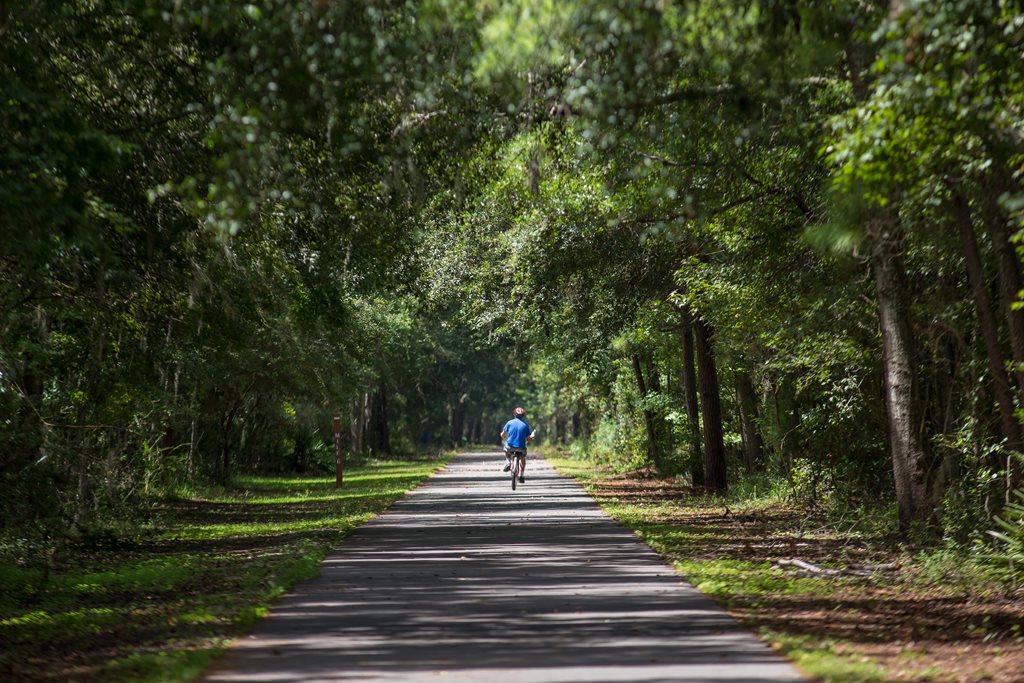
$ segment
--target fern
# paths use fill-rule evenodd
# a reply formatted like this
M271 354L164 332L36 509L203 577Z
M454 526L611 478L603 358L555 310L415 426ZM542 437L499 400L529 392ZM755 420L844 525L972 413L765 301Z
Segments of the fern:
M994 520L1001 530L991 530L987 533L997 541L997 547L988 557L999 566L1005 567L1006 576L1014 588L1024 583L1024 488L1013 491L1012 499L1005 507L1001 515L995 517Z

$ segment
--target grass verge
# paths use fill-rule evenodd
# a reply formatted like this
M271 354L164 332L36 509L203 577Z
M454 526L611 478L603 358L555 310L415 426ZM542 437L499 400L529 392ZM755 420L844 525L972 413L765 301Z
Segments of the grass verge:
M733 495L727 498L714 497L644 471L613 475L584 460L549 454L545 457L562 473L578 479L607 513L631 529L676 568L686 580L710 596L815 679L835 683L886 681L996 681L1008 683L1024 681L1024 602L975 575L961 559L939 553L908 550L871 531L836 525L796 508L777 497ZM822 576L778 561L798 559L824 569L863 568L858 575Z
M316 575L323 557L348 534L433 473L443 462L435 461L387 461L349 469L342 489L335 489L333 477L245 477L229 488L189 491L156 503L151 522L137 536L108 539L105 548L78 549L58 557L50 574L12 562L0 564L0 679L47 681L185 681L197 676L237 636L265 614L270 602L298 582Z

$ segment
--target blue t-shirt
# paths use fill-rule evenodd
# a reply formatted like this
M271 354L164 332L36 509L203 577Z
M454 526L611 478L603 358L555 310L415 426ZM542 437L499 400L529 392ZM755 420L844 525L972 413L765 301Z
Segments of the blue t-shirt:
M530 426L524 421L518 418L514 418L505 424L503 431L508 433L507 443L508 447L522 449L526 448L527 442L527 438L532 432Z

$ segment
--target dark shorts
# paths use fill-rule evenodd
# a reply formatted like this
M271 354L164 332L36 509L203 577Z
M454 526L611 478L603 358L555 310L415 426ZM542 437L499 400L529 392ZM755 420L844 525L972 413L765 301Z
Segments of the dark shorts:
M518 454L525 461L527 457L527 450L524 448L519 448L505 447L505 455L510 458L516 454Z

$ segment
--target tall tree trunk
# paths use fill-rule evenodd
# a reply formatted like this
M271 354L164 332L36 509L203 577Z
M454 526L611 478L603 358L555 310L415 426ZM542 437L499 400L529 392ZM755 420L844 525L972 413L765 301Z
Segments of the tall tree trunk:
M558 444L564 444L568 441L567 426L567 419L562 407L557 407L555 414L555 425L557 433L556 440Z
M482 413L478 412L473 423L473 429L472 440L474 444L480 444L482 436Z
M362 445L363 449L363 453L369 453L372 448L372 441L373 437L372 430L372 413L373 409L372 400L372 393L368 390L363 393L360 406L361 410L360 417L362 424L361 429L363 437Z
M875 284L883 346L883 370L887 427L897 496L900 528L905 530L918 523L929 525L934 518L935 500L933 464L924 428L924 415L919 399L917 375L914 363L916 349L904 261L905 245L895 209L891 206L885 209L878 209L868 222L871 270ZM874 58L873 49L859 40L848 48L851 84L856 98L863 101L870 95L869 84L865 77ZM903 10L903 0L889 0L890 16L896 16Z
M74 518L74 525L80 528L88 526L92 522L94 510L94 497L93 493L94 483L90 473L88 460L79 461L77 474L78 480L76 495L76 502Z
M1015 414L1014 391L1006 366L1006 359L999 345L998 331L985 283L985 269L982 263L970 207L966 197L959 191L953 188L952 195L953 211L958 225L968 277L978 314L978 322L988 358L988 367L992 377L992 386L999 409L999 430L1012 451L1021 452L1021 426ZM1015 467L1012 455L1008 455L1005 465L1007 473L1001 498L1010 503L1016 482ZM1013 286L1013 274L1006 278L1000 275L1002 298L1007 299L1007 286ZM1013 340L1013 320L1017 312L1009 308L1008 313L1011 324L1011 340ZM1012 250L1014 245L1004 245ZM993 242L997 234L992 234Z
M233 403L230 409L224 416L220 423L221 463L221 476L224 482L229 480L231 471L231 456L236 444L235 431L235 419L245 399L246 388Z
M464 395L454 405L450 410L450 436L454 447L462 446L463 426L465 421L466 405Z
M748 474L761 467L763 456L763 441L757 426L758 413L756 393L750 375L746 372L741 372L737 378L737 393L741 423L741 428L743 443L744 465L745 469Z
M657 468L660 469L660 464L658 455L656 427L653 412L648 409L643 410L647 441L648 460ZM643 375L640 358L635 354L632 355L632 364L637 384L639 394L642 399L646 397L648 393L646 383Z
M0 462L4 471L11 472L20 471L44 455L46 425L42 418L45 377L35 354L26 354L19 381L20 392L23 400L19 404L10 436L15 438L7 444L13 443L13 448L0 449ZM46 347L49 335L49 316L41 306L35 308L31 327L31 341L40 348Z
M648 380L649 389L653 392L661 392L660 376L652 359L646 362L646 369Z
M368 454L375 456L380 453L379 412L379 408L377 390L367 393L366 447Z
M229 481L231 446L226 436L223 436L221 442L220 465L221 472L220 477L223 482Z
M468 444L473 444L473 429L476 419L477 410L475 407L467 405L466 413L466 417L464 421L464 436L463 443Z
M774 392L774 407L776 427L778 434L777 448L779 456L779 465L788 480L793 484L793 468L795 461L804 455L804 445L801 408L797 397L792 378L784 375L778 382Z
M387 400L387 395L383 384L381 387L381 413L382 449L384 453L389 455L393 453L392 446L390 440L390 433L388 417Z
M1000 290L1003 310L1008 322L1019 399L1024 405L1024 310L1015 307L1024 286L1020 261L1005 214L997 201L1008 185L1003 179L1005 173L1001 173L986 191L984 197L984 215L989 228L998 267ZM1013 492L1020 484L1022 476L1021 465L1008 453L1005 464L1005 499L1008 503ZM1011 448L1019 450L1020 442Z
M967 273L989 362L989 369L993 379L993 388L999 408L1002 435L1012 449L1020 451L1020 425L1016 418L1012 386L1006 370L1006 360L999 344L997 326L985 281L984 269L980 255L970 209L966 199L958 190L953 190L952 197L953 209L958 223L961 246L964 254Z
M351 420L350 424L351 438L351 451L353 455L362 455L364 452L365 423L363 419L363 406L362 408L363 395L361 394L353 399L351 405Z
M1019 298L1024 285L1022 280L1020 264L1015 245L1011 240L1011 232L1004 213L998 203L998 199L1003 190L1004 183L994 182L984 193L984 207L983 216L989 230L998 269L1002 308L1008 322L1013 359L1017 368L1016 375L1019 392L1024 392L1024 372L1021 368L1024 363L1024 309L1015 309L1014 304Z
M712 343L713 331L699 316L694 321L694 331L701 410L702 414L705 455L704 467L707 487L724 492L727 488L727 474L720 400L720 391L715 359Z
M693 318L688 306L684 306L681 310L682 323L680 328L683 356L681 372L681 381L686 409L688 428L687 440L689 445L691 479L694 486L705 486L704 464L701 449L701 435L693 340Z
M380 382L375 392L370 395L370 414L369 425L370 447L374 454L392 454L388 422L386 390L384 384Z
M200 468L199 457L200 457L199 446L200 433L199 432L199 421L197 417L200 413L199 409L198 392L198 382L193 387L189 403L189 444L187 465L188 476L193 477Z
M648 392L660 393L661 389L660 376L653 359L648 359L645 364ZM658 424L652 412L652 422L654 426L655 434L656 439L660 437L661 430L658 428ZM659 470L663 469L660 459L655 462ZM657 454L660 458L661 454L661 447L659 444L656 448Z
M871 267L876 289L883 346L883 371L885 383L888 431L898 507L900 529L906 530L915 525L930 525L934 519L935 501L933 482L935 474L924 427L924 416L920 401L915 361L916 344L913 332L909 290L906 280L904 260L905 248L897 219L892 210L881 210L868 227L871 243Z

